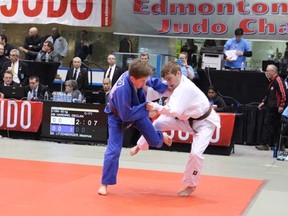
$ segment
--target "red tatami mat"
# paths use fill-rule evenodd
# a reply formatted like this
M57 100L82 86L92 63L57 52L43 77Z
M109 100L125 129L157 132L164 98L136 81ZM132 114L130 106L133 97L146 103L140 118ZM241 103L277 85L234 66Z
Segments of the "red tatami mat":
M209 215L227 215L232 216L237 215L241 215L255 194L259 189L263 181L259 180L209 176L202 175L198 188L191 197L177 197L177 191L184 186L181 183L182 173L176 173L129 169L119 169L118 184L108 188L109 195L104 197L97 194L98 187L101 177L101 167L93 166L46 162L8 159L0 159L0 215L7 216L91 216L99 215L104 216L128 216L132 215L139 216L155 216L198 215L202 216Z

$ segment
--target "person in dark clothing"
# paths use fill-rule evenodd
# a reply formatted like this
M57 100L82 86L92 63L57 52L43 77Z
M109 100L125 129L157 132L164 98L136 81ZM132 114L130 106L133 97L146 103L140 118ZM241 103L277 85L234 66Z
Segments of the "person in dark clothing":
M12 47L12 45L8 43L8 39L6 35L2 34L0 36L0 43L3 44L4 48L4 52L5 56L9 57L10 55L10 51L15 48L14 47L13 45Z
M217 89L213 86L210 86L208 89L208 93L207 95L210 103L212 107L216 107L213 109L217 112L225 112L227 110L227 106L225 102L222 97L219 96L218 93Z
M88 33L86 30L82 30L80 33L80 39L75 41L75 51L74 55L75 57L79 57L83 63L88 64L93 51L93 44L88 39Z
M6 71L5 71L3 75L3 79L0 83L0 90L2 86L19 86L21 85L13 81L13 74L8 70Z
M134 52L132 50L132 43L129 36L125 36L120 42L119 48L119 52L123 52L122 65L123 70L126 71L128 69L128 65L127 61L128 59L133 57L133 55L128 55L125 53L130 53Z
M190 64L193 68L197 66L197 56L192 54L196 54L198 49L198 48L194 43L194 39L188 39L186 44L184 44L181 48L181 52L186 52L187 54L187 62L189 66Z
M103 79L106 78L110 78L112 87L117 81L120 76L125 72L121 67L117 66L117 60L115 55L111 54L107 57L108 68L105 70L104 74Z
M24 87L24 91L26 96L28 97L28 92L30 92L32 97L31 100L33 101L43 100L44 98L45 92L48 92L48 87L46 85L40 84L38 75L37 77L34 75L29 77L29 84L25 86Z
M54 46L53 46L52 42L48 41L45 41L43 44L42 49L38 52L33 51L26 49L22 47L19 47L19 51L20 50L26 53L26 54L31 56L37 62L60 62L62 57L61 56L61 55L54 50Z
M279 142L280 129L281 123L281 115L283 111L286 104L286 87L284 82L280 76L278 76L278 71L276 66L270 63L267 67L265 74L269 81L269 85L265 99L259 104L258 108L261 109L266 106L268 110L268 115L265 120L262 133L261 141L261 145L254 146L259 150L269 150L269 146L272 147Z
M42 46L41 42L41 38L38 34L38 31L36 27L31 27L29 30L28 36L26 37L25 38L23 47L28 50L36 52L39 52L41 50ZM33 60L35 59L34 56L32 56L26 53L25 56L25 60Z
M77 89L81 91L82 92L89 89L88 77L88 73L85 69L81 68L81 61L80 57L74 57L72 61L73 66L69 69L68 70L66 76L65 81L72 80L76 80L77 84Z
M4 45L2 44L0 44L0 73L2 71L2 67L5 62L9 61L9 58L6 57L4 53Z

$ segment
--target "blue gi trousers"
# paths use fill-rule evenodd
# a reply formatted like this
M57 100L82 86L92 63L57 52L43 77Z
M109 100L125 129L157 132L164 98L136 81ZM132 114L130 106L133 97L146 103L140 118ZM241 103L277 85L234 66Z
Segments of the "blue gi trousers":
M123 138L124 132L122 128L123 121L117 116L112 113L108 114L109 135L109 139L107 148L105 152L103 170L101 183L105 185L111 185L116 184L116 179L119 166L119 159L122 147ZM163 144L163 134L159 131L155 131L151 121L148 117L137 120L133 122L132 126L139 130L140 132L145 138L150 146L156 147L160 148Z

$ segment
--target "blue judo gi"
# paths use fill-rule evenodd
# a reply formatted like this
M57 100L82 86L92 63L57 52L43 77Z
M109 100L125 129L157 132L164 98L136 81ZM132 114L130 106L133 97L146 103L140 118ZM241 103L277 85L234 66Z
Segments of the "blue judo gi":
M116 180L119 164L119 159L122 147L123 138L124 132L123 128L130 126L134 127L140 131L140 132L145 138L150 146L156 147L160 148L163 144L163 134L159 131L155 131L151 121L148 116L148 112L146 109L146 99L143 88L137 89L134 87L130 79L128 71L126 71L117 81L109 94L109 104L106 106L105 111L108 115L109 136L108 145L104 157L104 162L102 176L102 184L107 185L111 185L116 184ZM150 86L157 91L163 94L167 88L167 85L163 84L159 79L149 78L146 84Z

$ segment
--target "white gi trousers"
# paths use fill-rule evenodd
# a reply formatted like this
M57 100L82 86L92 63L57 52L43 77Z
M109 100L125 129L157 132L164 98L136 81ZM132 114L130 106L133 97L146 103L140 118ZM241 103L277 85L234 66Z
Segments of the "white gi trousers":
M203 120L195 121L193 123L193 130L191 127L188 120L183 120L175 119L175 117L171 117L163 115L161 115L154 121L153 125L156 130L165 131L175 130L179 130L183 132L187 132L193 135L193 139L191 149L185 171L184 173L183 182L185 184L192 187L197 186L204 163L204 159L203 154L205 150L209 144L212 137L217 124L215 126L215 120L219 125L219 117L213 109L211 113L207 118ZM148 150L149 146L143 136L141 136L136 145L142 150Z

